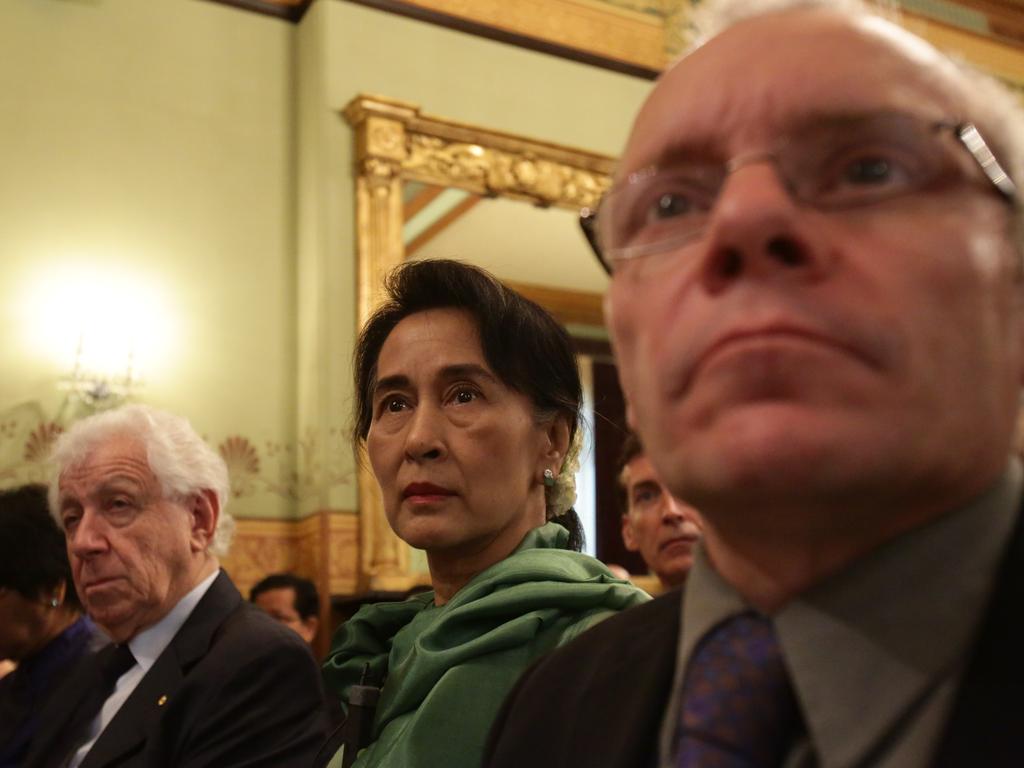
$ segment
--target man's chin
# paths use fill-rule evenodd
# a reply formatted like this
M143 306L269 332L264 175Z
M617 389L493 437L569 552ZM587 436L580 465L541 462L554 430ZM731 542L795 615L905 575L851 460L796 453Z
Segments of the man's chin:
M688 551L684 553L671 551L663 552L662 559L657 563L658 567L654 571L659 579L665 582L679 582L686 578L686 574L690 572L690 568L693 567L693 554Z
M130 613L110 611L95 611L89 608L88 612L89 616L96 625L115 642L121 643L129 639L133 636L134 625L132 621L133 617Z
M662 564L660 568L655 570L655 573L661 583L668 588L673 588L681 585L685 580L692 566L693 562L692 557L686 557L684 558L676 558L669 562Z
M870 435L870 425L844 412L794 407L787 404L766 404L759 407L751 407L726 415L704 428L667 434L649 444L665 447L659 454L654 446L649 451L657 471L674 494L700 510L709 493L726 493L812 481L825 461L827 466L838 467L853 460L858 446L882 444L878 436Z
M147 609L146 605L128 595L122 590L104 590L90 595L82 602L89 617L109 635L118 641L118 636L124 633L126 627L134 626L141 619L143 612Z

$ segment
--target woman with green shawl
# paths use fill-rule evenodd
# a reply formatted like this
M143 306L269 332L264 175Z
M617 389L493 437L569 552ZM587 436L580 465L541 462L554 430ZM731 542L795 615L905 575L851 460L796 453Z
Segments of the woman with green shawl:
M330 763L365 768L478 768L489 728L504 698L526 666L607 616L647 600L646 594L615 578L600 562L579 552L583 536L573 507L581 385L570 337L545 311L478 268L451 261L416 261L399 267L386 281L387 300L362 329L355 354L356 439L364 442L391 528L407 543L426 552L433 590L401 602L366 606L340 628L324 666L325 681L346 708L366 691L356 687L365 673L381 688L369 735L361 744L345 744Z

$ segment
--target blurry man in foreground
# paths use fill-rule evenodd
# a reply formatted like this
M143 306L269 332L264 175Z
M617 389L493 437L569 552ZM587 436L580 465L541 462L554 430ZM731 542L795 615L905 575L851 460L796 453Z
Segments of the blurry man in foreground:
M1024 363L1021 208L1014 180L1022 178L1024 125L1017 97L992 80L960 67L929 44L851 1L708 2L701 44L663 75L637 117L612 187L588 223L611 280L605 307L631 420L667 488L698 507L705 525L701 547L684 589L612 618L550 656L519 682L493 732L489 766L835 766L1019 766L1024 722L1024 542L1021 463L1011 455ZM566 714L586 727L565 728Z
M683 584L693 563L694 547L700 536L701 524L696 510L672 496L658 477L638 438L632 434L625 441L620 459L618 481L621 492L622 520L622 537L627 550L639 552L651 573L656 576L663 589L668 590Z
M226 766L309 766L327 732L327 715L317 666L304 642L242 599L218 561L228 546L233 522L224 510L229 494L226 465L184 419L143 406L129 406L81 420L60 438L54 449L55 479L50 490L51 509L64 530L75 588L89 617L114 641L67 683L40 715L42 727L26 765L80 768Z

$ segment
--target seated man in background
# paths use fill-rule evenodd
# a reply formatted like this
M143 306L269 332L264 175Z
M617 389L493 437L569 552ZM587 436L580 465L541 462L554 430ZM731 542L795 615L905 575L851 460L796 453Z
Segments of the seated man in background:
M115 642L71 678L41 715L42 728L26 765L76 768L226 766L309 766L327 732L326 709L317 666L306 645L298 637L243 600L217 561L228 545L233 522L223 509L229 495L227 466L183 418L135 404L77 422L55 445L53 457L56 473L50 492L51 510L65 531L75 587L89 616Z
M625 441L619 463L618 481L622 513L622 533L624 544L629 551L639 552L647 566L666 590L682 585L693 563L694 547L700 536L702 523L695 509L672 496L659 479L637 436L631 433Z
M278 573L269 575L256 584L250 591L250 601L263 610L275 620L295 631L306 643L312 645L319 625L319 596L315 584L310 580L288 573Z
M605 768L747 766L896 768L1021 765L1024 721L1024 537L1021 465L1012 448L1024 369L1024 213L1014 180L1024 178L1024 114L1016 96L994 80L959 65L924 41L859 3L836 0L707 1L699 44L661 77L634 122L615 180L596 213L596 246L611 278L604 305L631 422L668 490L700 509L704 537L684 588L610 619L551 655L519 681L493 728L488 767L601 766Z

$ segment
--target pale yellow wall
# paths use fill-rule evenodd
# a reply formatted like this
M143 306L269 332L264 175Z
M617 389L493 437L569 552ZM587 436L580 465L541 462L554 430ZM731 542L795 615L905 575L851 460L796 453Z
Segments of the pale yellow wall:
M63 371L32 335L47 304L39 294L77 274L74 292L80 296L89 280L105 276L155 293L163 305L170 337L141 396L144 401L187 415L214 444L231 435L245 435L264 453L264 441L294 442L295 281L293 205L293 26L283 21L194 0L2 0L0 8L0 198L0 310L4 337L0 349L0 412L30 401L51 418L61 401L54 382ZM281 494L253 491L233 504L236 515L291 515L295 503ZM261 472L277 482L278 461L261 454ZM0 451L9 466L22 444L5 443L0 429Z
M516 133L612 154L620 152L633 115L652 85L649 81L608 71L335 0L319 1L327 5L329 52L326 89L329 98L343 103L360 90L419 103L432 113Z
M325 90L329 58L325 19L327 4L315 2L297 29L297 243L299 300L297 361L298 421L302 433L313 436L316 448L302 460L308 464L332 469L352 477L354 464L347 440L351 406L350 364L355 328L353 301L354 265L351 244L351 218L345 220L343 231L339 232L338 218L350 212L339 213L339 195L347 194L352 181L347 168L340 165L338 154L349 149L338 140L336 121L331 119L339 105L331 105ZM357 507L355 483L323 485L319 492L300 501L300 514L326 508L352 510ZM352 205L349 197L343 205Z

